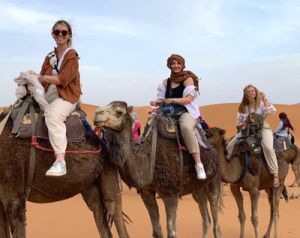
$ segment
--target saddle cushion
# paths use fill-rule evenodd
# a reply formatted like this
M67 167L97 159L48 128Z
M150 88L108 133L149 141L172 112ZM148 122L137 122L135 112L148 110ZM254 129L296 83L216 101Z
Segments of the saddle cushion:
M244 139L242 139L237 142L233 151L230 158L237 157L240 159L242 165L246 164L245 163L246 150L251 150L251 147L248 142ZM253 176L258 175L259 171L259 159L261 155L263 157L260 159L264 158L263 152L261 150L261 154L259 153L252 153L251 155L251 159L249 165L249 171Z
M67 130L66 133L67 137L67 141L70 142L81 143L85 141L85 129L81 119L86 119L86 114L80 109L82 108L76 108L74 112L69 116L67 118L66 122L65 122ZM37 138L49 140L48 129L45 122L45 117L44 117L40 114L37 121L36 128L36 136Z
M173 140L177 140L176 132L175 131L176 129L173 124L171 120L174 120L174 124L175 124L178 130L178 134L181 141L183 142L183 141L180 130L178 120L174 117L167 116L163 115L157 115L157 129L160 136L167 139ZM204 149L209 149L213 148L213 147L206 137L205 134L204 130L202 129L201 124L197 122L194 131L198 142L199 148ZM144 131L143 135L146 136L150 127L152 120L153 117L150 117L144 129Z
M73 142L80 143L85 141L85 129L83 124L81 120L86 118L86 113L80 109L82 108L77 108L71 115L67 117L67 119L65 123L67 128L67 138L68 142ZM32 132L31 117L30 113L25 113L18 129L18 134L15 136L22 139L32 138ZM38 138L45 139L49 140L48 133L48 129L45 123L45 119L42 115L42 111L41 114L35 113L36 121L36 135ZM12 110L12 111L10 116L14 123L16 119L21 108L16 108Z
M18 133L16 136L16 137L24 139L33 137L32 136L32 130L31 121L31 117L30 113L27 113L23 116L22 120L18 129ZM14 108L11 112L10 116L13 121L13 124L15 124L15 122L19 113L19 112L21 109L21 107L17 108ZM35 113L35 118L37 122L38 114L39 113Z

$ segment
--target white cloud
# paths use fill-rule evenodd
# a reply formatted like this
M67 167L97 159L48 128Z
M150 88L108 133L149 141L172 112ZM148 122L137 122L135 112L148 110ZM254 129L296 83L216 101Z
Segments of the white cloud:
M103 72L104 70L104 68L100 66L96 65L94 66L86 65L82 65L84 66L80 66L80 70L84 71L93 72Z

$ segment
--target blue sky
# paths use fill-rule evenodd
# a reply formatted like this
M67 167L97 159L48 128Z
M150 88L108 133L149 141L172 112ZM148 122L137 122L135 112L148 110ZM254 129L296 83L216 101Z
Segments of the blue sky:
M237 102L241 100L243 88L250 83L264 91L271 102L282 104L300 103L299 91L300 87L300 2L295 0L285 1L270 0L266 1L228 0L189 0L185 1L167 0L139 1L135 0L117 1L79 1L73 0L53 1L12 0L0 1L0 93L1 97L0 106L10 105L14 102L16 85L13 80L22 71L32 70L39 72L45 56L54 49L55 43L51 36L51 29L55 21L62 19L70 21L73 27L73 46L80 55L80 69L84 103L96 105L105 105L114 100L121 100L135 106L149 105L149 101L156 99L156 88L164 79L169 77L170 71L166 66L167 58L174 53L182 55L186 61L186 69L192 71L202 79L199 84L201 94L196 101L199 106L222 103Z

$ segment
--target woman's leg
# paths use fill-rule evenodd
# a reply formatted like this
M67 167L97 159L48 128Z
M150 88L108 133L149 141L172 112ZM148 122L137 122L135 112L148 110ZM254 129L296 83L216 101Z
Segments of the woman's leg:
M195 119L188 113L184 113L184 114L180 116L179 121L181 132L183 138L187 148L192 156L194 160L196 165L197 177L199 179L204 179L207 177L206 176L200 156L200 152L198 143L194 130L194 128L196 124L196 119Z
M49 139L54 151L56 158L56 160L52 167L47 171L46 175L51 176L61 176L66 174L65 155L65 151L67 146L66 129L65 122L70 113L75 110L75 104L73 104L68 101L62 99L62 98L58 98L51 102L50 107L49 114L45 116L45 121L48 128Z
M273 148L273 135L272 131L267 123L265 121L264 126L261 131L262 135L262 140L261 142L263 150L267 164L269 170L272 175L273 173L274 181L274 185L276 189L279 185L278 170L278 164L276 156L275 151Z

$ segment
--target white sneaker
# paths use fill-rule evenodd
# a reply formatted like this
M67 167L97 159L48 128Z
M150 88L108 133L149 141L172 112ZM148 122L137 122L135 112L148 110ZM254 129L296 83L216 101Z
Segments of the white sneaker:
M202 163L197 163L195 166L195 167L197 174L197 179L202 180L206 179L206 174Z
M46 172L46 176L62 176L66 174L66 162L63 160L56 160L50 169Z

